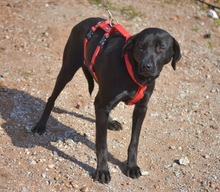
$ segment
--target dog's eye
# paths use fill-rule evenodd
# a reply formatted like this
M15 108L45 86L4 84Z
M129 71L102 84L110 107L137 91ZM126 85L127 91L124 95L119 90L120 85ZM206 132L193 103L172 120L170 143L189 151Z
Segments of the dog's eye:
M163 53L165 51L165 47L162 45L158 45L156 49L158 53Z

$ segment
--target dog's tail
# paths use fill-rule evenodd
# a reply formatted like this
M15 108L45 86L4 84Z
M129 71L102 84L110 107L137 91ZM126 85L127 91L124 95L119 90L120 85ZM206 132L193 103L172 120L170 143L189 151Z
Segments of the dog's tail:
M83 66L83 71L88 83L88 87L90 95L91 95L94 89L94 81L92 76L89 71L85 68Z

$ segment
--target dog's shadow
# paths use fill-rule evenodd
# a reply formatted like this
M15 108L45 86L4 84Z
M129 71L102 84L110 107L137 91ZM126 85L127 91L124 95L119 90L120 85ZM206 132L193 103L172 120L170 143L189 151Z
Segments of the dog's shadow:
M54 130L49 130L43 135L34 134L29 131L35 124L39 119L40 115L41 115L45 105L44 101L38 98L34 97L28 93L15 89L3 88L2 90L0 87L0 116L4 121L1 126L5 131L11 139L13 145L17 147L24 148L32 148L36 146L40 146L48 150L52 153L56 152L58 156L68 160L72 162L85 170L92 178L95 172L95 168L87 164L87 162L83 162L78 159L67 154L50 143L59 142L62 138L66 139L71 138L74 134L78 140L74 142L80 142L87 147L92 150L91 153L94 153L95 149L95 144L89 140L86 136L79 133L75 130L63 124L51 115L48 124ZM96 122L92 118L83 116L76 113L57 108L54 108L53 112L60 113L66 113L75 116L72 118L80 118L85 121ZM119 167L123 172L124 162L121 162L113 156L114 155L109 154L109 161Z

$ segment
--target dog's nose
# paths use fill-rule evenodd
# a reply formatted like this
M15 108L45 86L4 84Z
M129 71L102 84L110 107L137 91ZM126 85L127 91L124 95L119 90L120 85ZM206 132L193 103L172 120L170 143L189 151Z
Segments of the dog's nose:
M142 66L142 70L145 70L143 71L147 70L151 70L153 67L153 63L151 62L146 62L148 63L143 63Z

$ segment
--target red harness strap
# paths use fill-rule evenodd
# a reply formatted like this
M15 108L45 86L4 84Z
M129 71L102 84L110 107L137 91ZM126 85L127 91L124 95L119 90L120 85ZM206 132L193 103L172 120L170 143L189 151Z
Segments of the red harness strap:
M90 71L92 72L93 76L97 83L98 83L98 79L94 69L96 57L97 57L101 48L104 44L106 40L109 36L111 29L110 25L109 27L110 22L109 20L105 20L107 21L100 22L96 25L92 27L87 35L87 36L84 41L84 63L86 66L86 60L85 62L86 56L86 47L90 39L95 31L99 28L103 29L105 32L105 33L102 39L99 43L99 44L96 48L93 54L90 65L89 66Z
M89 69L92 73L95 80L98 82L98 79L94 69L95 63L96 58L99 53L99 52L103 45L104 47L105 42L110 35L116 32L118 32L122 34L125 38L126 42L131 36L120 24L116 24L112 27L110 27L110 21L107 20L107 21L100 22L96 25L91 28L84 41L84 63L86 66L86 60L85 62L86 56L86 47L91 37L98 27L104 30L105 32L102 39L99 43L99 44L96 48L93 54L90 65L89 64ZM128 53L124 54L124 57L127 69L129 74L133 80L139 87L134 97L125 103L128 105L132 105L136 103L141 99L143 98L144 94L144 92L147 88L147 86L141 84L135 79L131 64L128 57Z
M129 74L135 83L139 86L138 90L133 98L131 99L127 102L125 103L128 105L132 105L136 103L141 99L142 99L144 95L144 92L147 88L147 86L139 83L135 78L133 73L132 66L130 63L127 52L125 55L124 53L124 57L127 69Z

